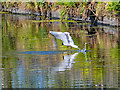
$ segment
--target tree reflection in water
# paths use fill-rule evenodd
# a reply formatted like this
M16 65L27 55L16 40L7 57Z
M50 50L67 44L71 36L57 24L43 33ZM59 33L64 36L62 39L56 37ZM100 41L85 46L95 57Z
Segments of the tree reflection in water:
M65 23L57 22L49 23L37 22L29 21L27 16L18 15L2 14L2 27L2 73L2 81L3 87L13 88L17 87L22 88L33 88L37 87L44 88L52 87L57 88L69 88L73 87L82 88L89 88L87 87L96 88L96 87L100 88L104 87L105 88L116 88L120 87L119 84L120 82L119 71L120 56L118 55L120 50L119 47L119 35L118 37L119 28L109 27L108 26L88 27L90 26L87 22L86 26L81 23ZM62 43L60 40L56 40L56 44L54 45L53 39L51 35L49 35L49 31L52 31L50 30L55 31L65 32L70 32L71 35L74 41L74 43L82 49L84 48L84 46L85 42L90 43L87 45L87 49L92 51L91 52L87 52L86 55L83 53L79 53L79 54L76 52L69 55L66 53L50 54L44 55L22 54L16 54L16 52L35 51L39 51L68 50L70 50L63 46L62 45L61 47ZM61 65L63 66L62 71L63 69L62 74L57 68ZM53 69L53 68L57 70L59 71L53 73L51 70ZM72 58L72 55L76 55L76 56Z

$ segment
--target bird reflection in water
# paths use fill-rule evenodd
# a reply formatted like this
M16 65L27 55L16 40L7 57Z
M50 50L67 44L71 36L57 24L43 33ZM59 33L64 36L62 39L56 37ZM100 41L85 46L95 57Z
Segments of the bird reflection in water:
M70 70L72 67L74 62L75 63L75 61L74 61L75 57L80 53L75 53L71 55L70 54L66 55L63 56L64 60L55 67L52 68L52 71L61 71Z

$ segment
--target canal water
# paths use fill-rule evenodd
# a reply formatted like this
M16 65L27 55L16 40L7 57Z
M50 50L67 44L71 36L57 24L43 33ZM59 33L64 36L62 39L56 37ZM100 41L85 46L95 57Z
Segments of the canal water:
M0 14L0 18L2 22L2 37L1 35L2 41L2 60L0 64L1 68L1 73L2 79L0 82L3 88L120 88L120 36L120 32L118 27L103 26L92 26L88 23L85 24L80 22L40 22L33 20L33 16L28 16L8 14ZM68 48L62 45L62 41L55 38L48 31L69 32L74 42L81 50L85 47L85 43L87 43L86 48L89 52L82 52L74 48Z

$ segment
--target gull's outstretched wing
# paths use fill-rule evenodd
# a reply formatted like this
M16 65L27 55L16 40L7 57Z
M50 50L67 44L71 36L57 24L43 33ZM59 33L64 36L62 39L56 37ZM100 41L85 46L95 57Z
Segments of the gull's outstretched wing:
M70 33L66 32L63 33L65 34L67 38L69 43L74 45L74 42L71 36L70 37Z
M72 47L77 48L78 48L78 46L74 44L74 42L72 38L73 37L71 37L69 32L64 32L64 33L66 36L68 40L68 42Z
M68 45L69 43L67 38L65 34L66 33L58 32L50 31L49 33L56 37L58 39L62 40L64 45Z

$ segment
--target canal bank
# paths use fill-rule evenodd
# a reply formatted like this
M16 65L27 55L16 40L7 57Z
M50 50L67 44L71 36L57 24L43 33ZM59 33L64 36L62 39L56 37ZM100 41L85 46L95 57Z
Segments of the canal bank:
M58 5L54 5L54 7L51 6L55 3L50 4L52 3L47 2L47 5L49 5L45 7L41 7L41 8L37 6L33 8L32 6L27 6L29 5L28 3L10 4L11 5L7 4L4 4L0 3L0 11L2 12L6 12L14 14L18 14L27 15L33 16L35 19L36 20L44 20L48 19L46 20L57 19L61 19L61 16L63 19L67 19L65 17L67 16L63 16L63 18L61 15L62 8L63 9L65 9L60 7L62 6ZM85 15L80 14L76 14L76 12L78 13L74 7L73 11L69 11L73 14L69 15L68 16L67 20L83 21L84 23L86 22L88 22L92 24L92 23L96 23L92 25L101 25L106 26L119 27L120 25L120 16L119 14L113 15L115 16L108 14L110 15L103 16L99 16L101 17L96 16L95 13L97 11L93 11L95 12L89 10L90 13L93 13L90 15L94 15L93 16L89 16L85 18L87 19L84 19L84 17L88 11L84 11L83 14L85 13ZM6 5L10 5L8 6ZM15 6L12 6L13 5ZM93 17L95 18L92 18ZM85 22L84 21L85 20Z

